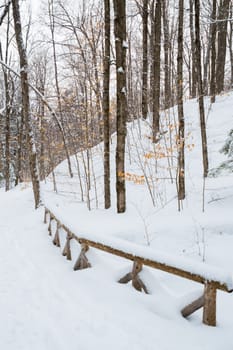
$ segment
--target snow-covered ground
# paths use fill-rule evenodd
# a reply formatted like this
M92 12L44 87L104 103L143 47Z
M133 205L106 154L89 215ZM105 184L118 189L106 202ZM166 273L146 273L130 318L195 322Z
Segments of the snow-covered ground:
M0 191L0 230L1 234L0 255L0 349L8 350L48 350L67 349L90 350L94 349L171 350L233 350L233 295L218 291L217 304L217 328L208 327L202 324L202 312L198 311L188 319L183 319L179 312L193 294L201 294L203 286L175 276L148 268L143 269L141 276L149 291L149 295L137 292L129 285L120 285L116 281L133 267L130 262L93 249L87 253L93 268L75 272L71 270L80 248L72 241L72 263L61 256L61 249L53 246L46 227L43 223L43 208L34 211L31 189L28 184L24 184L6 193ZM127 150L127 171L129 180L127 184L128 208L125 214L117 215L114 207L107 211L103 210L101 175L102 171L102 157L99 146L92 150L97 197L94 186L91 195L91 207L100 207L89 212L87 207L80 199L79 181L77 176L69 180L65 161L56 170L58 194L52 192L51 177L43 187L44 202L78 233L123 240L146 247L148 243L155 252L165 252L173 258L177 256L201 263L219 267L232 274L233 221L232 214L233 198L232 175L225 174L215 178L207 178L205 185L205 211L202 213L202 178L200 136L196 101L188 101L185 106L187 145L186 178L187 197L183 204L183 210L178 213L175 188L169 177L174 175L174 170L163 156L158 162L151 155L154 151L150 145L148 124L144 123L129 125L129 146ZM219 151L232 125L233 93L218 98L208 115L208 136L210 168L216 167L223 158ZM146 175L150 184L157 177L156 188L150 187L154 193L154 207L146 184L134 184ZM167 133L163 139L161 154L168 145ZM171 126L172 112L169 122L164 119L164 130ZM81 169L82 174L81 155L78 155ZM64 246L64 236L61 231L61 239ZM142 164L147 169L143 175ZM114 191L114 178L111 185Z

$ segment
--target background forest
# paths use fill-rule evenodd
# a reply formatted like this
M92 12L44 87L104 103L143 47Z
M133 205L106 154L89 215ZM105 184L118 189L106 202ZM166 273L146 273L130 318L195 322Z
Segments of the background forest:
M36 208L40 201L39 180L44 180L62 160L67 159L67 171L72 178L73 172L70 157L80 151L81 159L76 158L76 167L84 166L85 178L79 174L80 198L90 206L92 154L92 147L103 141L102 156L104 165L103 192L105 209L111 206L110 181L110 161L111 135L117 134L116 158L111 166L116 167L117 210L124 213L126 206L125 181L133 179L147 183L151 197L153 182L156 177L156 167L148 175L145 169L139 174L126 173L125 167L126 137L127 122L146 121L151 133L147 135L153 147L143 155L155 161L164 157L168 164L168 176L177 188L178 201L185 199L185 150L194 147L195 140L190 141L185 133L185 119L182 102L192 98L198 98L202 144L203 176L208 176L208 147L206 137L206 119L217 94L230 90L233 84L232 11L232 2L228 0L216 1L135 0L123 1L63 1L49 0L39 5L16 1L2 1L0 9L1 56L0 145L0 165L1 183L7 191L15 185L32 177ZM172 107L178 108L178 121L167 110ZM210 104L205 111L204 96L211 96ZM53 180L56 191L55 174Z

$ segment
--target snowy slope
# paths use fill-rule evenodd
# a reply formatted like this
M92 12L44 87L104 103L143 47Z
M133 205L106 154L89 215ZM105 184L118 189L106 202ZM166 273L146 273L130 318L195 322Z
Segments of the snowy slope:
M166 350L233 350L233 320L232 316L233 298L231 294L219 292L217 300L217 316L218 326L214 328L204 326L201 321L201 312L197 312L187 320L181 317L180 310L187 300L191 300L191 294L199 294L203 291L200 285L162 272L144 268L141 276L151 295L136 292L130 285L120 285L116 281L132 268L131 263L122 259L91 249L88 253L88 257L93 267L86 270L73 272L72 267L79 252L79 247L73 242L72 248L73 262L68 262L61 254L61 249L54 247L43 222L43 208L34 211L30 186L25 184L14 189L8 193L0 192L0 230L1 234L0 257L0 349L9 350L56 350L74 349L83 350L101 349ZM191 151L187 151L187 198L184 202L184 210L178 213L174 187L168 179L158 181L158 196L156 195L156 207L152 205L146 185L135 185L133 181L127 182L127 191L130 204L125 215L116 215L114 207L106 212L101 208L102 202L98 196L100 209L88 211L85 204L81 203L77 177L71 180L67 177L66 163L61 164L56 170L58 194L53 194L50 178L44 186L44 199L46 204L57 212L79 232L98 235L108 235L146 246L150 241L150 249L157 251L164 251L172 256L176 255L220 267L232 273L233 259L233 226L232 211L233 199L232 176L226 174L217 178L209 178L206 182L205 213L201 209L202 197L201 154L196 101L189 101L185 106L185 114L188 121L187 134L191 132L196 144ZM233 94L229 94L218 98L208 116L208 137L211 167L217 166L224 156L218 153L232 123ZM142 145L139 160L136 147L140 143L139 139L135 139L128 155L127 172L142 175L140 168L140 159L144 160L142 148L146 154L150 152L150 143L147 137L149 131L147 125L140 125ZM93 152L98 191L101 192L102 157L97 147ZM161 170L157 175L167 177L167 169L161 168L167 160L163 158L159 164ZM138 134L138 124L128 126ZM63 245L65 237L61 234ZM91 205L95 207L95 199Z
M228 267L231 260L231 248L229 244L225 245L222 236L226 240L231 239L233 223L231 211L233 205L232 174L226 174L216 178L208 178L205 183L204 202L204 214L203 210L203 190L201 140L198 112L198 105L194 99L185 103L186 133L186 187L187 193L182 212L178 212L177 205L175 180L171 183L170 175L175 179L176 165L176 152L172 151L173 157L167 158L155 159L152 154L162 154L166 152L166 146L170 150L169 143L174 148L175 142L176 108L172 109L169 114L163 115L163 128L166 132L171 127L173 131L171 137L167 132L162 140L160 149L155 150L150 139L150 127L147 122L135 122L128 125L128 138L126 162L126 171L130 180L126 182L127 188L127 210L125 214L117 215L115 207L115 170L112 168L112 208L107 211L103 210L103 157L100 149L102 144L92 149L93 161L91 172L93 184L90 193L92 210L88 211L86 205L81 202L79 179L76 172L74 179L69 179L66 161L60 164L55 171L58 193L54 193L50 177L44 187L44 196L45 202L51 210L55 210L79 232L98 235L110 235L141 244L147 245L179 255L185 255L200 261L205 261L212 264ZM232 110L233 93L216 98L216 103L210 108L209 100L206 98L207 126L210 169L218 166L224 157L219 151L227 136L229 130L232 126L233 116ZM135 184L135 174L136 181L146 174L152 192L154 191L154 205L153 205L147 184ZM113 136L111 158L114 165L115 149L115 136ZM80 170L83 180L82 155L78 154ZM76 169L76 161L73 157L73 168ZM85 196L85 181L84 186L84 198ZM99 210L95 209L97 203Z

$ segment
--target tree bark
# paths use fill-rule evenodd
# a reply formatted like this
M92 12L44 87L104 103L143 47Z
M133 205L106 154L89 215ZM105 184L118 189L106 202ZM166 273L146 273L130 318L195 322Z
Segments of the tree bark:
M219 6L218 25L218 48L217 52L216 69L216 90L217 94L220 94L224 89L224 73L225 69L226 53L227 29L227 27L228 21L227 21L229 14L229 8L230 0L223 0Z
M190 30L191 44L192 62L192 75L191 94L191 98L195 98L197 95L197 81L196 62L196 58L195 39L195 33L193 21L194 8L193 4L193 0L190 0Z
M215 101L216 89L216 31L217 27L216 22L216 0L213 0L213 5L211 19L211 64L211 74L210 89L211 103L214 103Z
M169 31L168 10L168 2L164 0L163 2L162 0L162 8L163 26L164 46L164 108L166 109L170 108L171 104L171 77L169 59L169 51L171 50L171 46L169 40Z
M117 87L117 136L116 159L116 181L117 203L117 212L121 213L125 212L126 208L126 200L125 177L125 149L126 127L126 108L127 104L126 97L126 47L127 49L126 40L126 5L125 0L117 1L119 0L113 0L114 8L114 12L115 16L114 21L115 46L116 50L116 65Z
M8 191L10 188L10 165L11 161L10 146L10 140L11 136L10 123L11 125L10 118L11 110L10 87L10 72L5 69L7 68L3 68L4 87L5 97L5 165L4 169L5 185L5 191ZM7 25L6 32L5 49L5 53L4 58L6 65L8 62L9 40L10 20L9 15L10 5L10 1L5 7L4 12L2 16L2 20L7 14ZM0 55L2 61L3 59L3 55L1 41L0 43Z
M185 157L184 153L185 137L184 130L185 132L185 125L183 107L183 32L184 10L184 0L179 0L179 11L178 34L178 45L177 68L177 84L178 106L178 123L179 121L178 130L178 199L182 201L185 197Z
M154 73L153 86L153 136L152 138L154 143L158 142L159 140L160 124L160 71L161 63L160 59L161 49L161 0L157 0L155 9L154 24L154 55L153 64L154 68L153 73Z
M104 67L103 90L103 108L104 130L104 189L105 209L110 208L111 204L110 178L110 127L109 122L110 124L109 117L109 95L110 73L110 0L104 0L105 22L104 21L105 31L105 36L104 41L105 39L104 56Z
M232 45L233 41L233 24L231 20L230 23L230 31L228 40L229 46L230 63L231 67L231 81L230 86L232 90L233 87L233 49ZM232 18L233 14L233 5L231 2L230 8L230 12L229 17Z
M142 80L142 115L143 119L147 119L148 107L147 102L148 84L148 0L143 0L142 20L143 22L143 59Z

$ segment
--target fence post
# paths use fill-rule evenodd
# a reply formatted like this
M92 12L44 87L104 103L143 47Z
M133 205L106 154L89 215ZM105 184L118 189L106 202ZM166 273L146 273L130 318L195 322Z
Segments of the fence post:
M205 285L204 294L204 300L203 319L203 323L210 326L216 326L216 301L217 291L215 286L213 283L206 281Z

